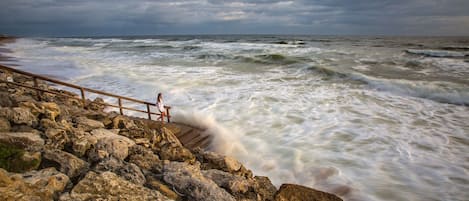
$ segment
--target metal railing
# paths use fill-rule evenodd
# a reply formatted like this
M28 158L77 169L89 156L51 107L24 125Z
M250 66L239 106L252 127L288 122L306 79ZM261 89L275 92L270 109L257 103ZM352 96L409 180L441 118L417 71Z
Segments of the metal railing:
M41 93L49 93L62 96L69 98L80 100L82 101L84 107L86 107L86 99L85 92L93 93L110 97L117 98L118 105L111 104L107 103L95 102L91 102L94 104L98 104L115 108L118 108L121 115L124 115L124 110L137 111L135 112L147 113L148 119L152 119L151 114L160 116L160 113L151 112L150 106L156 106L156 104L132 98L117 95L97 90L79 86L54 79L39 75L16 69L12 68L2 65L0 65L0 69L5 71L19 74L31 77L35 86L31 86L15 82L10 81L0 80L0 83L5 83L27 88L32 89L37 91L39 98ZM58 92L59 91L52 91L47 89L43 89L39 88L39 80L45 81L79 90L81 94L81 97L78 97ZM144 110L137 109L123 106L122 100L133 102L140 104L146 105L146 111ZM170 122L170 115L169 111L171 107L169 106L165 106L166 112L167 122Z

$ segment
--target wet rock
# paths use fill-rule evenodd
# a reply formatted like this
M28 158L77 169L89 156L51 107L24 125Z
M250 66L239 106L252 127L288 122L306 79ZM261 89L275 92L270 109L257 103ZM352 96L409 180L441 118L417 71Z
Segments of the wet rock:
M111 171L111 172L115 173L126 180L138 185L143 185L146 181L145 177L140 169L137 165L123 161L118 160L112 157L103 160L96 165L94 169L95 170L99 172Z
M150 171L156 173L161 173L162 169L162 161L160 161L159 157L156 155L150 150L146 148L139 145L136 145L129 148L129 162L136 164L139 167L143 170Z
M95 129L104 128L104 124L102 122L86 118L87 117L79 117L75 119L75 121L77 125L77 127L82 129L85 131L90 131Z
M205 178L202 174L198 165L188 165L187 163L177 162L165 162L163 172L164 176L163 178L165 182L171 185L179 192L187 196L188 200L199 200L212 201L223 200L234 201L235 199L227 192L223 189L219 187L216 183L209 179Z
M11 127L10 123L6 118L2 117L0 117L0 132L10 131Z
M40 150L43 146L44 144L44 140L40 137L39 133L31 132L0 132L0 143L14 147L27 150L28 151L36 151Z
M212 169L210 170L206 170L201 172L206 178L210 179L216 183L219 186L225 189L232 194L242 194L247 192L252 184L247 180L241 176L233 175L229 173L220 170Z
M98 129L91 132L93 136L97 138L97 142L94 146L90 151L89 156L90 161L98 161L108 157L112 156L120 160L124 160L128 155L128 148L136 144L135 142L123 136L117 135L108 130L104 129Z
M40 152L28 152L22 149L9 145L0 143L0 167L8 171L13 172L17 172L19 173L37 169L39 167L41 160L41 156Z
M66 130L55 128L48 128L45 132L45 134L47 138L46 143L46 147L48 147L50 149L58 149L63 150L65 145L66 144L70 142L70 140L67 134Z
M32 200L52 200L58 196L58 194L62 192L69 182L69 178L65 175L59 172L53 168L49 168L38 171L33 171L23 174L13 174L9 173L2 169L0 169L0 200L23 200L27 201Z
M57 168L60 172L64 173L69 177L73 179L74 178L79 176L89 170L89 163L80 159L72 154L59 150L45 150L43 154L43 159L45 159L42 165L43 166L48 167L52 167L50 166Z
M94 172L90 171L77 185L75 185L71 192L64 195L60 197L60 200L72 200L76 201L95 200L169 200L169 199L157 191L152 190L125 180L114 173L110 172L105 172L98 174Z
M202 164L202 169L206 170L211 169L217 169L225 171L230 173L248 178L252 178L252 172L244 167L240 162L233 158L228 156L223 156L214 152L206 151L199 149L194 150L197 156L197 158Z
M153 145L152 147L154 152L158 154L162 160L178 161L181 162L185 161L190 163L195 161L195 157L188 149L184 147L173 133L169 130L165 128L162 128L162 133L159 135L155 135L153 140Z
M342 201L342 199L332 194L320 191L310 188L303 186L292 184L282 184L282 185L279 190L276 194L275 197L275 201Z
M260 176L256 176L254 177L255 183L255 192L257 193L258 197L260 200L273 201L274 199L275 193L277 192L277 188L273 185L268 177Z

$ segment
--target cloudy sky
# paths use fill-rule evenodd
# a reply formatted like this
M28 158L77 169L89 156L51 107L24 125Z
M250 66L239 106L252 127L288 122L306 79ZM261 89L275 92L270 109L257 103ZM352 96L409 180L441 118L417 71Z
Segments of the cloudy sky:
M145 35L168 34L334 34L365 35L460 35L469 36L469 0L290 0L238 0L232 1L222 0L87 0L0 0L0 34L35 36L83 36L106 35Z

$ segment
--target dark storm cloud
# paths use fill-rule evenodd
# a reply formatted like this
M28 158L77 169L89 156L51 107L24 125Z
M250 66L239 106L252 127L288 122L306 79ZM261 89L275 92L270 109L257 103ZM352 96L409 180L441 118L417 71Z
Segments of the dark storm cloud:
M271 1L267 0L240 0L236 1L220 0L160 0L156 1L146 0L125 1L121 0L103 0L99 1L79 0L2 0L0 4L0 33L27 35L115 35L138 34L220 34L263 33L298 34L375 34L450 35L469 35L469 1L465 0L329 0L296 0L292 1L280 0Z

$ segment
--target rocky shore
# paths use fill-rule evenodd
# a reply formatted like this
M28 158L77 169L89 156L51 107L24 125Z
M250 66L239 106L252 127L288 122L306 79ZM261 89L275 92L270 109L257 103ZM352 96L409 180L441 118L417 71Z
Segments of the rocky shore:
M201 149L190 150L183 146L171 130L164 127L152 129L143 121L123 116L115 112L104 112L104 107L98 104L103 99L88 100L85 106L81 101L46 93L39 94L33 90L17 87L4 83L0 83L0 200L7 200L209 200L321 200L342 200L337 196L302 186L291 184L283 184L278 190L267 177L256 176L236 159ZM8 80L32 86L34 82L27 77L0 71L0 80ZM74 96L79 96L71 92L55 89L45 83L38 83L41 88L47 89Z

